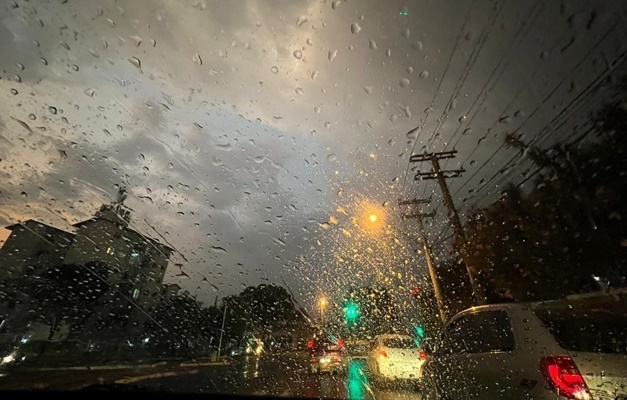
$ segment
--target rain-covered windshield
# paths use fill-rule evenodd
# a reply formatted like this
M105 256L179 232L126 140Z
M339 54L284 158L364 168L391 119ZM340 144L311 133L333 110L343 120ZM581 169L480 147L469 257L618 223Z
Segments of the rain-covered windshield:
M405 338L399 337L401 338L391 338L382 340L383 345L386 347L393 348L404 349L417 348L417 343L415 339L409 338Z
M587 364L584 379L572 371L584 370L571 352L593 348L624 354L618 329L605 314L564 314L551 322L525 305L596 295L627 302L627 2L620 0L517 1L499 0L4 0L0 2L0 389L72 390L97 387L268 396L365 399L552 398L558 394L599 398L627 397L627 382L619 380L624 364ZM332 344L337 355L323 360L315 355L323 343ZM377 339L396 334L408 339L385 339L386 346L417 351L385 351ZM589 381L604 375L603 385ZM578 336L561 337L574 329Z

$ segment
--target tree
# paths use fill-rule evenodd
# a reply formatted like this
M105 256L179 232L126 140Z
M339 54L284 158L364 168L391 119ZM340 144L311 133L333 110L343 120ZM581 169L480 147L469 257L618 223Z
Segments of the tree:
M521 139L510 134L507 142L526 152L540 171L534 188L526 194L519 187L509 186L503 192L502 198L494 204L474 211L466 224L473 265L477 268L492 302L505 299L526 300L550 299L597 288L592 276L609 277L615 282L624 281L627 271L627 172L624 160L627 153L627 91L623 87L622 98L602 108L593 118L596 135L590 140L568 145L556 145L544 150L526 145Z
M238 295L225 297L222 305L228 307L226 325L227 337L237 340L241 339L246 333L251 333L257 336L262 336L278 330L291 330L300 329L307 324L304 316L297 310L291 296L285 288L279 286L262 284L255 287L251 286L246 288Z

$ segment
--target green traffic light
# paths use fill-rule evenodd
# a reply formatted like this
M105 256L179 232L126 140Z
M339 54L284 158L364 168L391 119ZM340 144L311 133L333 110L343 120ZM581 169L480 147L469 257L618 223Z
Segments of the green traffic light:
M353 323L358 319L359 315L359 311L358 306L354 303L348 303L346 306L345 311L345 315L347 319L348 322Z
M418 325L417 327L416 325L416 333L419 338L425 337L424 336L425 332L423 327L422 325Z

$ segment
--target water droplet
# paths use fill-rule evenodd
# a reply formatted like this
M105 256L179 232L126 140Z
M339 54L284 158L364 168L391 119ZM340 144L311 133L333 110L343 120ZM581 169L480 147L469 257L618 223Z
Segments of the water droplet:
M500 124L501 123L507 124L510 123L512 120L513 119L509 116L504 116L499 119Z
M401 109L404 113L407 118L411 118L412 116L411 110L410 110L409 106L405 106L401 107Z
M297 49L293 52L293 56L297 59L302 59L303 53L302 55L302 51Z
M45 65L48 65L48 61L44 58L40 58L41 63Z
M28 118L31 120L36 120L36 116L35 115L31 113L32 114L29 114Z
M319 74L318 70L314 70L311 75L311 79L314 80L316 79Z
M75 72L78 71L79 71L79 67L78 66L74 64L73 66L72 64L72 68Z
M337 160L337 157L335 153L332 153L327 155L327 161L333 162Z
M137 35L132 35L131 38L135 43L137 48L138 47L139 47L142 42L142 38Z
M17 95L18 93L19 92L15 89L14 88L10 89L10 91L13 95Z
M48 110L51 114L56 115L57 113L57 108L53 106L49 106L48 109Z
M23 64L19 63L17 65L16 63L16 68L19 70L23 71L25 68Z
M339 6L341 2L341 0L336 0L332 2L332 8L333 10L337 9L338 5Z
M20 76L16 74L15 76L14 74L13 80L19 83L23 82L22 81L22 80L21 76Z
M275 74L278 74L279 70L278 67L274 66L271 67L271 72Z
M471 165L469 166L473 166L476 165L477 161L476 163L476 160L471 160L469 164Z
M388 48L386 51L386 55L387 57L391 57L391 49Z
M398 116L398 114L394 113L395 114L391 114L389 118L391 122L395 122L397 120Z
M350 29L352 34L358 34L361 30L361 28L359 24L355 22L351 24Z
M21 197L26 198L28 197L26 196L28 196L26 192L21 192Z
M364 90L365 93L369 95L372 94L373 90L373 87L371 86L364 86L363 90Z
M34 133L33 132L29 125L22 121L13 117L10 117L17 122L25 129L30 133Z
M419 77L420 79L424 79L428 78L429 74L430 73L426 70L424 70L420 73Z
M412 74L414 71L413 67L410 66L406 68L406 72L410 74Z
M86 95L90 97L93 97L95 94L95 90L92 88L87 88L82 92Z
M410 35L410 31L409 28L405 28L402 32L403 37L406 37L404 38L409 39Z
M324 127L328 129L331 127L331 123L329 122L325 122Z
M471 134L472 133L472 129L471 128L467 128L463 131L463 135Z
M337 50L332 50L334 51L329 51L328 54L328 60L331 61L337 56Z
M369 48L370 50L374 50L378 49L377 43L376 43L374 39L369 39Z
M321 111L321 107L317 105L314 108L315 113L320 113Z
M70 46L65 42L61 41L60 44L62 47L69 51L70 50Z
M299 26L299 27L306 23L308 20L308 18L304 16L299 16L296 22L297 26Z
M404 78L399 81L399 86L403 88L408 86L411 83L409 79L408 78Z
M525 114L522 110L518 110L514 113L514 117L517 118L524 117L525 115Z
M132 65L139 69L141 68L141 61L136 57L132 57L127 60L132 64Z
M202 59L198 53L194 53L196 54L192 57L193 62L199 65L202 65L203 62Z

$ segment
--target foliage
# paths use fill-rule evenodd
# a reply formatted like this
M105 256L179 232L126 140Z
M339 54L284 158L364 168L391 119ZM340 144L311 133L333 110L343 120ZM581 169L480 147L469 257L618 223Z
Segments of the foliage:
M290 294L281 286L261 284L255 287L247 287L239 295L225 297L222 304L227 307L227 313L226 328L228 337L238 340L248 333L258 336L281 330L296 330L307 326L307 322L304 316L297 310Z
M474 211L466 226L471 255L471 264L479 273L491 302L504 299L527 300L548 299L598 288L591 276L606 277L615 282L623 280L627 273L627 227L624 220L627 216L627 166L624 160L627 153L627 103L619 101L603 108L594 119L597 135L593 140L573 145L557 145L545 150L526 145L520 138L510 135L508 143L528 155L541 173L533 189L526 194L520 187L507 187L498 203Z

